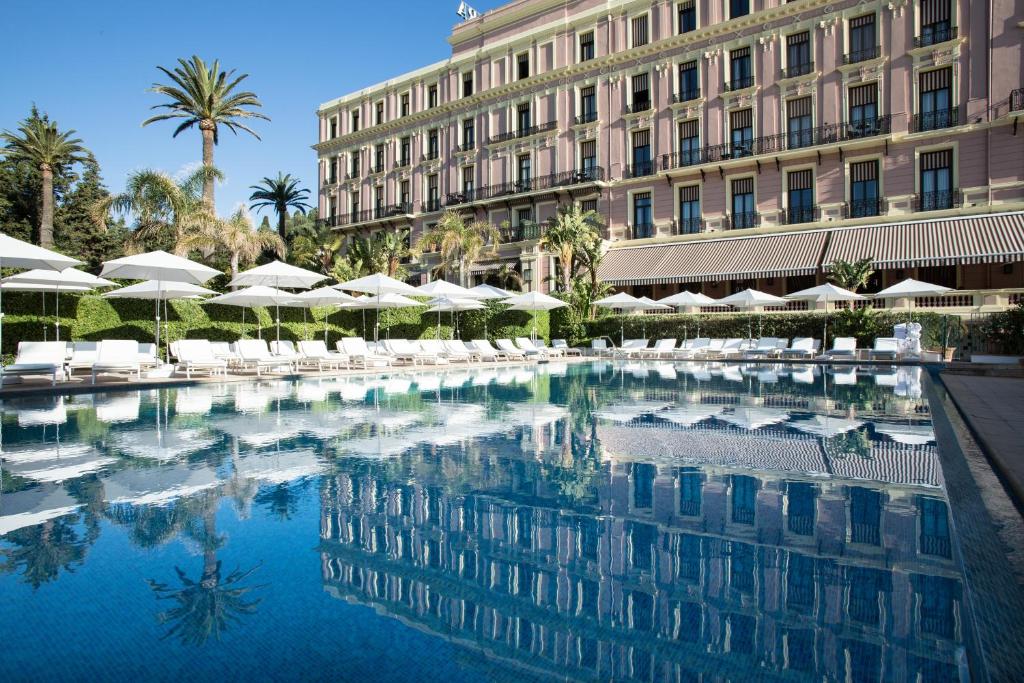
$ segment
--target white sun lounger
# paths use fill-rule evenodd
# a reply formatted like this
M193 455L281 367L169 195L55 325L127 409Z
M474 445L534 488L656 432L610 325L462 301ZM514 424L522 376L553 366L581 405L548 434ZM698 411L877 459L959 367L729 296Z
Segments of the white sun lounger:
M97 358L91 369L91 380L94 385L97 375L104 372L111 373L135 373L141 380L141 366L139 360L139 342L132 340L102 340L98 347Z
M601 338L591 339L591 350L599 357L608 357L612 355L612 348L609 347L606 339Z
M494 354L497 358L505 360L526 360L526 354L514 347L508 348L495 349L488 340L474 340L470 342L472 348L484 354Z
M389 356L378 354L370 350L365 340L361 337L346 337L335 343L338 351L348 356L351 362L361 364L364 368L370 366L379 367L390 366L393 359Z
M468 353L454 351L449 348L444 340L436 339L421 339L419 342L420 349L425 353L431 354L436 357L444 358L451 362L469 362L472 356Z
M406 339L391 339L383 342L384 347L395 360L408 362L413 365L429 363L434 364L447 363L446 359L442 358L435 354L424 351L416 344Z
M465 356L474 361L485 361L498 362L498 353L495 351L487 351L469 347L464 341L456 339L454 340L448 340L444 342L444 346L449 352Z
M880 337L875 339L874 347L868 351L868 358L872 360L882 359L896 361L899 355L899 340L895 338L888 338Z
M38 375L51 376L51 384L55 384L58 378L64 378L64 366L67 354L67 342L20 342L14 363L3 368L2 377L10 376L15 377Z
M753 348L746 351L743 355L746 358L752 358L773 357L779 353L780 340L784 343L783 348L788 344L788 340L781 340L778 338L769 337L758 339L756 344Z
M333 368L349 367L350 360L347 355L330 351L327 347L325 342L321 340L298 341L298 352L305 363L315 366L322 372L324 367Z
M673 351L672 356L678 359L691 359L696 357L711 345L711 338L696 338L691 340L685 341L676 349Z
M537 349L529 350L518 347L509 339L497 339L496 342L498 349L510 354L516 353L525 358L534 358L539 357L541 354Z
M782 356L787 359L807 359L812 358L819 353L821 341L811 338L794 338L788 348L782 352Z
M72 344L73 349L71 357L67 364L69 374L73 374L75 370L81 369L90 370L97 358L99 342L89 341L79 341Z
M273 356L270 352L266 341L259 339L241 339L235 342L235 350L238 355L240 368L254 368L258 377L263 369L278 369L284 367L290 371L294 371L294 362L286 358Z
M612 353L613 357L631 357L639 355L641 351L647 348L648 344L648 339L628 339L623 341L622 345L618 348L614 349Z
M660 358L668 355L675 351L676 343L676 338L666 338L657 340L653 347L641 349L637 354L641 357L648 358Z
M178 361L176 369L180 371L184 370L186 378L190 379L193 372L205 372L212 376L217 374L226 375L227 363L224 359L217 359L208 340L192 339L186 339L175 342L174 354Z
M858 352L856 339L852 337L836 337L833 341L833 347L822 356L826 358L851 359L856 359Z
M519 343L519 339L524 339L527 343L532 344L534 348L551 357L565 357L566 354L564 350L552 347L548 347L543 339L538 339L534 341L527 338L517 338L517 343Z
M574 347L570 347L565 339L552 339L552 348L563 352L567 356L581 356L583 355L581 350Z

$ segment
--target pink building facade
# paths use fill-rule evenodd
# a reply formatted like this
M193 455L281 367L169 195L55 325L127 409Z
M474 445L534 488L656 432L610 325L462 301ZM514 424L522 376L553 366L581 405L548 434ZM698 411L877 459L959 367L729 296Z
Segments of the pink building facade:
M748 285L779 294L823 280L832 261L872 257L878 270L874 288L912 275L962 289L1006 290L1005 302L1018 299L1024 280L1024 135L1017 126L1024 113L1022 30L1024 8L1012 0L981 5L953 0L905 0L887 3L756 0L623 2L518 0L453 28L451 58L320 105L319 116L320 217L338 230L362 233L409 228L413 241L449 207L504 227L498 254L476 265L471 279L481 281L503 263L514 265L532 288L546 288L554 258L538 249L537 239L561 205L577 201L603 215L609 250L601 270L603 279L638 293L661 296L687 287L719 296Z

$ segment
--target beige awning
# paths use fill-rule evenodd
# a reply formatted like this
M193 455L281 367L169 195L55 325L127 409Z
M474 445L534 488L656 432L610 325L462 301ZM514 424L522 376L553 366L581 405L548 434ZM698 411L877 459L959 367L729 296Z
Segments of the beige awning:
M606 255L599 269L599 278L616 285L635 285L778 277L813 274L817 271L827 236L827 231L815 230L802 232L753 237L734 237L703 240L681 243L612 249Z
M962 264L1000 263L1024 260L1024 212L1008 213L901 223L834 230L823 263L823 269L828 270L835 261L855 261L871 257L875 269L889 269Z

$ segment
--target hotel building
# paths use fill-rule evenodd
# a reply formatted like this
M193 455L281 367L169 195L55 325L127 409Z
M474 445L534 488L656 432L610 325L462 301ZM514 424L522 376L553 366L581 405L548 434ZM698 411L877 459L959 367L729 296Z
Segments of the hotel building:
M871 257L877 270L871 291L910 276L969 291L942 305L1003 306L1020 300L1024 285L1024 77L1024 6L1014 0L974 3L952 0L794 0L517 0L454 27L450 58L322 104L318 109L319 216L338 231L362 233L409 228L413 241L449 208L503 227L498 253L473 266L475 282L503 263L514 264L531 288L547 289L555 259L538 247L538 239L560 206L575 201L602 214L609 246L600 277L630 292L660 297L686 287L717 297L750 286L779 295L823 281L832 262ZM428 253L413 271L423 273L432 263Z

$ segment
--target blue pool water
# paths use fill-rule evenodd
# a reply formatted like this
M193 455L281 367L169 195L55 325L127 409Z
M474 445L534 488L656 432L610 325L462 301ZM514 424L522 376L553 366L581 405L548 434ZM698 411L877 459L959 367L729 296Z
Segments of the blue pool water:
M572 680L685 681L798 680L959 681L969 658L970 615L920 369L594 363L565 366L554 364L468 372L215 384L151 391L8 400L3 403L0 514L0 676L2 680L286 678L389 681Z

